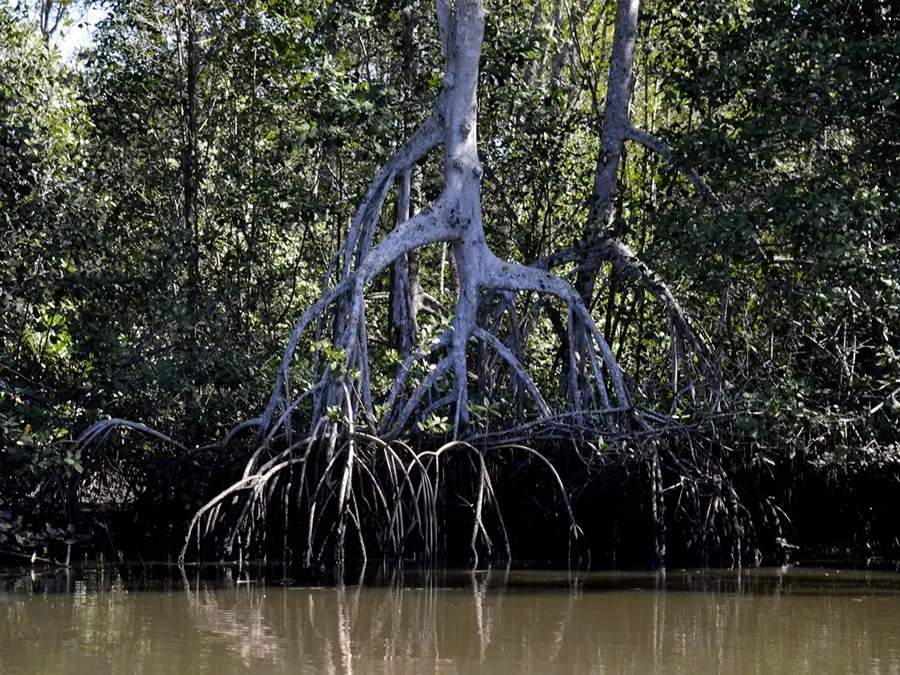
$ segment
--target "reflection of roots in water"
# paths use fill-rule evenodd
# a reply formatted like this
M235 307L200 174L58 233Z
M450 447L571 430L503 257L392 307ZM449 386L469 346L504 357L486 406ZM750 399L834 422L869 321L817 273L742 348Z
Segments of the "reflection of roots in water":
M751 573L737 586L734 576L706 572L654 577L634 575L565 577L486 569L465 575L397 576L386 587L273 588L249 583L216 590L183 575L183 594L128 593L116 577L72 594L39 593L5 597L0 605L0 672L137 672L304 672L329 673L514 672L692 673L849 672L895 673L900 641L897 581L856 579L850 585L847 574L804 581L802 571L764 580Z
M541 612L540 622L532 615L520 625L518 610L504 614L510 571L489 569L469 572L469 585L443 587L444 579L430 570L416 575L412 583L395 571L386 587L347 586L280 589L245 583L228 590L210 590L197 577L192 581L182 576L194 626L207 643L222 646L248 666L261 663L315 667L317 672L342 673L370 670L373 664L383 664L385 671L392 671L392 665L411 664L413 672L419 669L456 672L452 665L461 658L468 663L484 663L511 647L525 649L519 656L546 663L560 657L580 592L572 588L558 611ZM521 634L511 641L510 631Z
M281 642L278 638L277 631L270 625L265 616L268 600L265 588L254 584L244 584L227 591L214 590L201 583L198 568L197 576L192 584L182 569L184 588L194 628L204 636L219 637L225 639L207 641L231 652L249 666L255 662L279 662L282 658Z
M726 582L685 576L684 594L666 591L665 578L635 578L642 591L625 590L632 585L626 575L606 591L584 591L585 578L572 577L569 586L542 588L518 577L511 582L510 570L471 571L467 585L446 587L440 574L418 575L411 581L398 574L387 587L350 586L280 589L246 586L230 591L208 591L196 584L186 586L194 622L208 649L224 646L248 666L265 662L289 671L306 670L325 673L380 672L461 672L498 667L524 673L552 670L587 672L660 672L673 669L682 672L814 672L831 663L838 672L851 672L891 654L891 640L881 646L869 640L871 631L885 633L861 607L838 596L756 595Z

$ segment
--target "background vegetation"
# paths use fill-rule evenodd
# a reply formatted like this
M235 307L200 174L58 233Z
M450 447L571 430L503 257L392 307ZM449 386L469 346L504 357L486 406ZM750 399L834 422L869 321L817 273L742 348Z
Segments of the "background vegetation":
M234 458L203 447L264 406L290 324L318 293L325 270L374 171L429 110L441 84L440 53L430 4L416 0L241 0L117 0L74 62L60 58L49 26L35 18L35 3L0 4L0 549L9 552L107 537L113 550L146 551L183 527L185 517L229 477ZM807 551L833 555L898 555L900 466L900 15L887 0L719 0L712 2L652 0L642 9L632 119L672 145L679 161L702 173L720 199L712 204L667 163L630 145L622 171L615 233L666 279L694 322L708 333L729 382L727 410L698 441L716 446L756 516L758 549L769 555L798 542ZM496 254L527 263L579 240L585 220L602 117L614 5L595 0L490 1L480 95L485 221ZM665 398L670 346L651 296L611 272L593 310L637 393L688 424L697 410ZM124 433L100 455L83 458L69 441L104 415L140 420L186 442L183 451ZM443 301L454 294L452 272L439 249L422 254L421 273ZM553 378L556 354L539 340L530 355L532 369ZM127 546L110 523L125 514L141 525ZM425 204L440 190L423 171L413 200ZM440 315L423 320L423 334L447 320ZM392 357L387 343L374 359ZM54 12L68 7L43 0Z

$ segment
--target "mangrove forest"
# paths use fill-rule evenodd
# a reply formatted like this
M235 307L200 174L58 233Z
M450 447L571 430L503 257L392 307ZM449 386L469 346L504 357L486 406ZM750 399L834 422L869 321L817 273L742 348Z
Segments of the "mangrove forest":
M276 562L296 576L377 561L387 568L520 564L587 569L769 566L807 560L881 564L900 557L900 9L884 0L0 0L0 562L66 567L78 561Z

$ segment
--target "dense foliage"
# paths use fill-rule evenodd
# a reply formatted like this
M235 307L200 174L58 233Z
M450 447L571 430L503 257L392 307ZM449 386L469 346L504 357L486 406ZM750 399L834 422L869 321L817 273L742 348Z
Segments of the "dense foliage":
M22 8L0 5L0 334L0 549L11 550L78 536L80 511L170 500L181 519L220 481L203 468L184 485L171 473L181 466L228 468L230 460L125 434L101 457L83 458L69 441L103 415L140 420L194 447L212 442L264 405L290 324L319 292L323 276L373 172L428 110L441 85L440 50L429 3L368 0L346 3L299 0L116 0L77 60L66 63ZM718 199L705 199L671 164L633 145L624 158L615 233L668 281L697 326L704 327L726 374L728 401L698 442L715 444L744 487L770 506L759 516L802 520L812 501L793 511L793 492L821 501L843 493L835 514L861 509L874 530L816 542L897 551L896 501L888 492L900 477L900 123L900 16L890 2L739 0L695 3L654 0L642 8L632 118L673 146L677 161L703 174ZM489 2L479 106L487 235L497 255L525 262L541 258L582 237L597 151L614 2ZM652 296L611 272L594 305L595 316L642 399L687 422L703 412L668 392L671 344ZM453 296L453 272L440 248L422 252L421 275L439 305ZM528 353L533 371L552 379L561 367L549 319ZM426 171L414 178L414 202L426 203L440 188ZM510 404L500 392L475 412L488 423ZM421 320L422 335L432 335L449 319L438 310ZM396 358L386 341L372 359ZM387 312L373 308L387 335Z

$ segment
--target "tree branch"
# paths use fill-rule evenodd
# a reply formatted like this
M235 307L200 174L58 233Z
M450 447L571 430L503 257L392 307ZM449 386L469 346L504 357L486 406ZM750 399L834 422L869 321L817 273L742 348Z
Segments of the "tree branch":
M638 143L646 148L659 155L675 168L686 176L704 198L717 207L722 208L722 203L703 178L696 171L676 160L673 148L662 140L643 130L630 126L626 132L626 138Z

